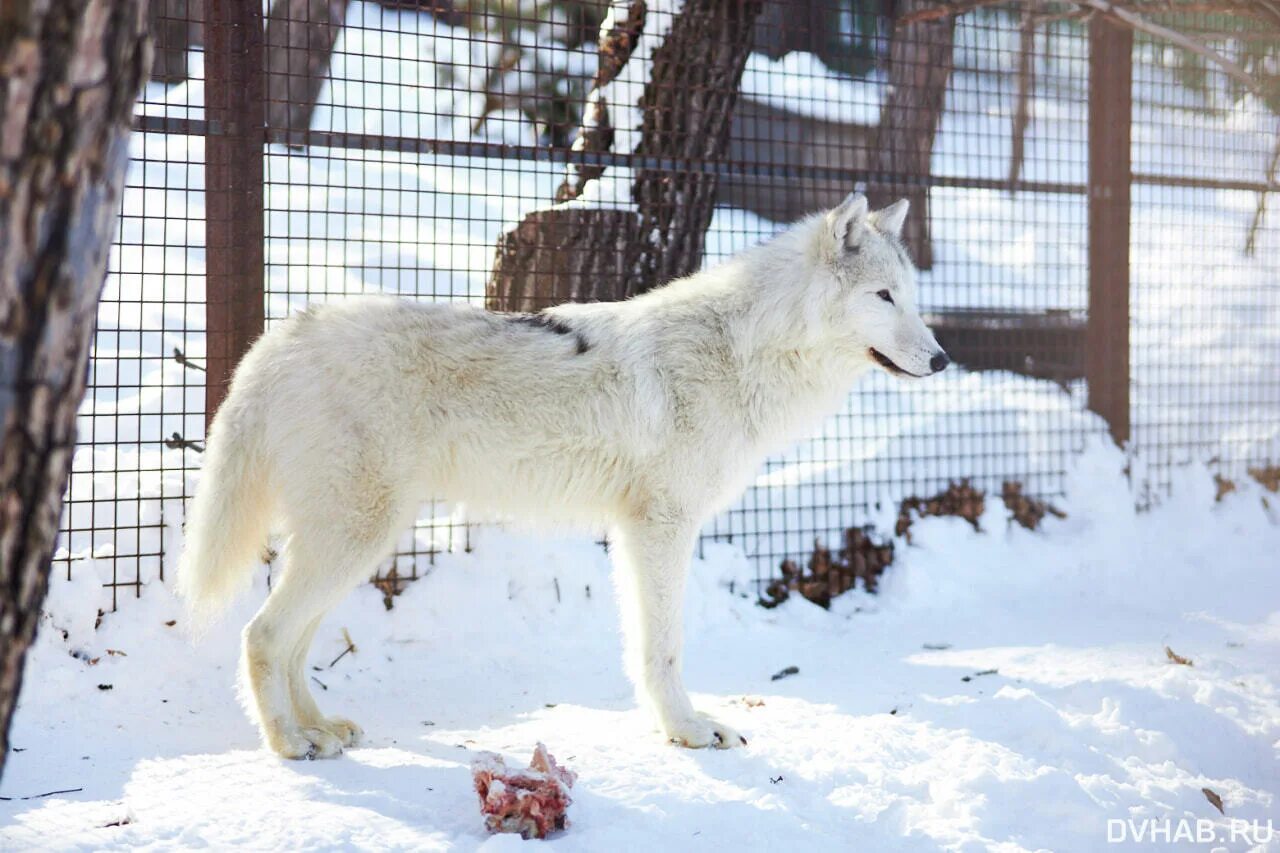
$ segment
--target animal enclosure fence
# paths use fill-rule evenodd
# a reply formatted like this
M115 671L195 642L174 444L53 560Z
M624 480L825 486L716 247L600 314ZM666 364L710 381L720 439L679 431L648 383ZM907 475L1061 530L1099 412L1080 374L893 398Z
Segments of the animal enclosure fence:
M236 361L260 331L307 305L373 291L525 311L566 299L619 298L723 258L859 187L879 203L902 196L913 202L905 241L921 267L921 305L961 369L915 385L872 375L818 434L770 461L745 497L706 528L703 539L738 543L764 574L854 524L884 518L905 496L929 494L962 477L991 490L1010 480L1041 498L1060 494L1073 456L1107 432L1127 445L1134 479L1156 493L1178 465L1204 459L1232 477L1280 457L1280 226L1265 205L1277 188L1278 97L1240 91L1237 80L1201 56L1056 3L1057 15L1013 5L925 19L928 4L904 1L891 10L860 0L618 2L545 2L275 0L269 8L226 0L152 0L156 69L139 103L126 191L101 310L56 567L65 574L96 571L118 602L172 569L175 540L211 417ZM467 524L446 508L428 508L378 578L389 594L416 576L436 552L466 546ZM1238 58L1275 49L1276 27L1263 17L1175 14L1173 23Z

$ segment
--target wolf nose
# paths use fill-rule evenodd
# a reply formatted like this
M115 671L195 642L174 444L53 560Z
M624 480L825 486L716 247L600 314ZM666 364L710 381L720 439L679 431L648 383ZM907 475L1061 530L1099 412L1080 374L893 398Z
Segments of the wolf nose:
M945 352L940 351L931 358L930 365L932 372L936 373L941 371L947 367L950 363L950 359Z

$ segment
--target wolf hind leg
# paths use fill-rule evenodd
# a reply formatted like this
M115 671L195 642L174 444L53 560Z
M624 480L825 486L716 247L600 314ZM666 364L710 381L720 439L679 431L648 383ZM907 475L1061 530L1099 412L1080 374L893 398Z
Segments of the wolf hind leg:
M308 685L310 678L306 670L307 656L322 617L313 620L295 645L289 668L289 685L295 711L300 722L304 728L317 728L328 732L338 739L344 747L355 746L363 735L363 729L350 719L337 716L325 716L318 707Z
M357 740L362 730L352 722L339 717L326 717L320 712L309 689L305 672L306 657L316 630L324 616L362 580L367 579L391 547L400 521L412 516L412 508L405 507L375 521L365 518L358 532L333 520L321 520L293 533L282 552L284 566L281 579L243 633L242 681L247 707L259 725L265 742L274 751L287 758L333 757Z

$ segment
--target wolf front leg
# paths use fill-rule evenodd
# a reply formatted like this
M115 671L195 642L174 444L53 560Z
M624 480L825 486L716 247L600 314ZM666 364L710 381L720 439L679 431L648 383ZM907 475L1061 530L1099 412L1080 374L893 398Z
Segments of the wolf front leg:
M642 701L651 705L666 736L673 742L689 747L730 748L745 745L747 740L730 728L694 710L684 687L682 676L683 592L698 528L692 520L631 521L615 530L613 549L625 639L628 672Z

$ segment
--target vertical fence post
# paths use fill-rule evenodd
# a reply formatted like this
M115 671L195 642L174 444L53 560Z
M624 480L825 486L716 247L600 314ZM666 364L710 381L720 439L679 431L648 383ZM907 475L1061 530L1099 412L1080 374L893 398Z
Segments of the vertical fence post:
M1130 312L1129 247L1131 170L1132 72L1133 31L1096 16L1089 23L1089 60L1088 135L1089 139L1088 228L1089 302L1085 359L1089 408L1106 419L1113 439L1122 446L1130 436Z
M263 37L262 3L239 0L208 0L206 30L206 251L207 364L206 383L206 426L211 422L226 393L233 369L264 327L264 235L263 178L264 174Z

